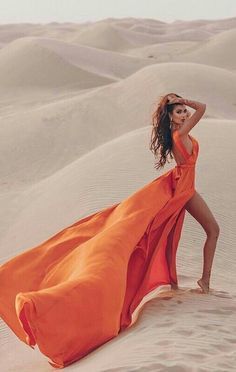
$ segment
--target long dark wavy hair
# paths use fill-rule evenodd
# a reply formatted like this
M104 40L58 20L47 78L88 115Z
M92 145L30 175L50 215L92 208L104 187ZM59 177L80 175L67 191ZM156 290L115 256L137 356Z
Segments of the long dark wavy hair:
M172 149L172 142L170 122L169 113L172 113L174 108L177 103L167 104L169 100L168 99L169 95L178 97L179 98L183 98L175 93L169 93L164 96L161 96L156 108L152 115L152 129L151 136L150 145L149 149L153 152L155 157L160 159L153 165L157 170L165 165L166 161L169 163L168 156L169 154L170 159L174 159L171 151Z

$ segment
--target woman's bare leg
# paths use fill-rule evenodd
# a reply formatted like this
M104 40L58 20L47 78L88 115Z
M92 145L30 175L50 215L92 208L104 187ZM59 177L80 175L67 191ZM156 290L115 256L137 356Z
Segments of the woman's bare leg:
M199 286L203 289L204 293L209 293L209 288L211 272L215 251L220 229L218 224L215 218L204 200L197 191L196 191L192 198L186 203L185 207L188 212L199 222L205 231L207 236L204 246L203 253L203 267L202 276L197 282Z
M201 286L205 293L209 291L209 287L211 272L216 246L218 235L213 233L208 235L204 245L203 254L204 257L203 262L203 268L202 277L196 282Z

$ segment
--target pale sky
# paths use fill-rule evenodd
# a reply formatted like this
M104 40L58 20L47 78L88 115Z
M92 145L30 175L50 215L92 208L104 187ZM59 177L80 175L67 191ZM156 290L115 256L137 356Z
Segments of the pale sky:
M0 24L13 23L22 23L26 22L31 23L68 22L78 22L95 21L110 17L119 18L127 17L144 18L152 18L167 22L171 22L176 20L215 19L231 18L236 16L236 0L0 0Z

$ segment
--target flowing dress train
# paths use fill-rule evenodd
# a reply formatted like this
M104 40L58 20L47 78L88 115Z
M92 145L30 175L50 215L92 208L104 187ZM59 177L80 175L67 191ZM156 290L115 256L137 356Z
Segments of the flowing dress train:
M83 218L59 232L37 246L26 250L0 266L0 316L21 341L33 348L36 344L41 352L50 359L49 363L56 368L63 368L79 359L114 337L120 332L133 324L132 319L135 310L147 294L164 284L174 288L178 286L176 267L176 254L185 215L185 204L195 193L195 168L199 147L197 140L189 135L193 145L192 155L188 153L177 130L172 135L176 146L184 159L184 163L173 168L144 186L122 201Z

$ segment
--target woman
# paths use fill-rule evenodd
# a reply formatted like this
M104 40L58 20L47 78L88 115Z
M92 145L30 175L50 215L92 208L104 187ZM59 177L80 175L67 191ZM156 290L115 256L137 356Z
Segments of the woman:
M33 348L37 344L41 352L51 359L50 364L56 368L62 368L74 362L116 336L135 322L135 312L162 286L169 286L173 289L178 289L178 281L176 269L176 255L186 209L193 215L206 231L207 237L204 249L204 265L202 278L197 281L204 293L208 293L210 274L219 228L209 209L195 189L195 165L199 148L197 140L188 134L205 112L205 105L197 102L185 100L174 94L169 94L161 99L153 116L153 122L151 148L156 155L160 149L160 156L158 167L164 165L168 154L174 155L177 165L172 169L153 180L122 201L98 211L77 221L35 247L28 249L0 266L0 316L13 331L21 341ZM190 118L185 105L197 110Z
M172 93L163 97L159 103L158 108L153 115L153 123L152 140L150 148L156 155L158 149L161 148L161 156L157 165L157 169L165 165L168 152L172 158L173 153L177 166L185 162L175 145L175 141L173 141L173 132L178 131L179 138L186 148L187 152L191 154L192 150L192 142L188 135L191 130L199 121L206 109L206 105L202 103L181 98L181 96ZM219 226L212 213L206 203L196 190L194 194L188 201L185 206L186 210L199 222L205 231L207 237L204 246L204 259L202 276L197 282L199 286L203 289L204 293L208 293L212 265L217 241L219 234ZM196 110L194 114L190 117L190 112L187 110L185 104ZM170 120L170 126L167 125Z

